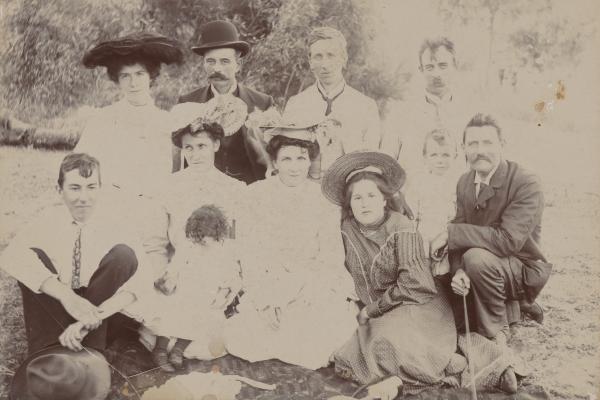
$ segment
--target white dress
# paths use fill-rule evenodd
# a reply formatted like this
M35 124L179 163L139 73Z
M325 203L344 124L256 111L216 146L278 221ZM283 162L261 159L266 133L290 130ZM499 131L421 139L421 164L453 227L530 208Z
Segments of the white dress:
M248 209L253 211L240 221L240 231L243 251L241 255L243 284L245 292L238 307L239 313L228 320L225 333L227 352L252 362L273 358L312 369L327 366L331 355L338 347L351 337L355 329L357 309L347 298L353 296L354 286L351 278L344 266L344 252L341 238L339 210L328 203L321 193L319 185L308 180L299 187L287 187L275 176L248 186ZM258 311L268 306L281 308L279 329L274 329Z
M113 185L130 194L135 195L143 194L153 196L163 187L165 179L172 173L172 146L170 138L173 126L169 112L160 109L153 104L135 106L123 99L99 110L89 121L88 121L74 150L76 152L85 152L97 158L101 166L101 178L104 185Z
M221 338L225 316L224 312L226 307L214 308L210 306L220 289L227 289L234 293L240 292L241 284L240 268L233 251L227 244L214 243L210 245L197 245L188 241L187 246L181 243L169 267L178 273L177 287L173 294L158 296L154 320L148 323L148 327L158 335L186 339L194 341L194 347L208 353L211 340Z

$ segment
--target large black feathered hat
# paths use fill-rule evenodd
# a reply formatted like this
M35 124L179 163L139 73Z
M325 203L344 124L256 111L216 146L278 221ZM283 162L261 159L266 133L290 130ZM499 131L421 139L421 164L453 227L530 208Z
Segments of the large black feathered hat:
M98 66L106 66L122 57L137 56L157 61L161 63L169 64L174 63L181 63L183 59L183 54L180 43L175 40L162 36L145 32L138 32L109 41L103 42L97 45L86 53L83 59L83 64L88 68L94 68Z

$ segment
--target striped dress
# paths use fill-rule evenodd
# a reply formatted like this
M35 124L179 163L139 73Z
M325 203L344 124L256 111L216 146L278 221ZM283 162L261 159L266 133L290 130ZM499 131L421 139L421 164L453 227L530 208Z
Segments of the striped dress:
M354 280L358 297L364 303L370 318L367 324L358 327L353 337L334 354L335 367L338 374L363 384L370 384L393 375L400 377L404 385L404 393L414 393L428 387L461 383L461 376L465 376L466 359L457 351L463 340L458 340L452 309L442 292L438 293L435 281L425 260L421 236L414 229L411 222L402 215L391 211L385 221L377 230L363 233L354 219L343 220L342 229L346 258L346 266ZM488 359L496 359L500 352L496 345L487 340L477 341L482 359L478 361L479 369L489 365ZM506 363L498 363L486 370L485 375L479 382L487 386L495 386L501 373L506 367Z

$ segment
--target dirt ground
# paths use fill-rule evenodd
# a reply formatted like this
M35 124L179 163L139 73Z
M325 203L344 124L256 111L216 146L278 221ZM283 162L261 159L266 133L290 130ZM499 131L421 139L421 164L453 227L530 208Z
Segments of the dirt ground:
M546 205L543 228L544 248L548 258L555 266L551 279L538 300L545 310L545 320L542 326L529 322L516 328L510 344L523 358L531 369L529 382L542 385L554 399L597 399L600 386L600 311L600 195L597 190L579 189L546 182ZM53 191L59 163L65 153L3 147L0 150L0 186L2 190L0 197L0 249L4 248L14 234L15 230L47 204L58 200ZM7 399L7 388L13 374L26 351L22 318L20 294L14 280L0 271L0 399Z

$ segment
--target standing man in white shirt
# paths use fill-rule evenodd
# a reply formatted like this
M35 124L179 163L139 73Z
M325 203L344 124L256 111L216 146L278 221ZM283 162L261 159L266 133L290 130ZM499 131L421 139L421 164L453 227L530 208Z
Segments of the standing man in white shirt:
M138 257L144 253L137 251L135 236L124 223L124 218L102 204L101 195L100 167L96 159L84 153L75 153L66 156L60 166L57 189L62 202L60 206L51 206L27 226L22 229L4 252L0 260L0 266L18 281L22 294L26 332L29 354L58 343L75 351L87 346L100 350L107 348L107 337L115 326L113 314L120 312L134 303L142 292L152 287L152 281L143 273L138 270Z
M348 62L347 43L342 33L335 29L328 27L318 27L311 32L308 40L310 68L316 80L314 84L295 96L290 98L285 109L284 116L292 121L300 118L313 121L329 118L337 121L342 125L337 129L330 129L330 137L318 141L321 147L321 157L313 162L311 166L311 176L315 176L315 170L321 163L319 172L326 170L329 165L343 154L359 150L378 150L381 138L381 127L378 107L374 100L361 93L347 84L344 78L343 71Z

